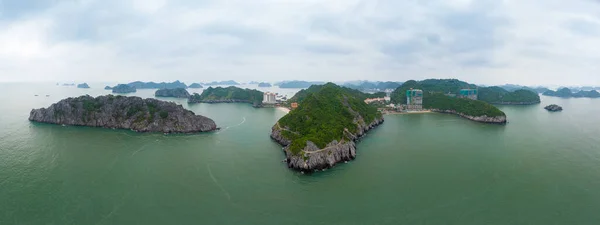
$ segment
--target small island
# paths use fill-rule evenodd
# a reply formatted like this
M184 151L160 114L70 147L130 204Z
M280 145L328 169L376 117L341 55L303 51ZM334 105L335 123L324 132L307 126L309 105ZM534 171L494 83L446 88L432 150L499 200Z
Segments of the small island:
M120 84L112 88L112 93L120 93L118 94L133 93L137 91L137 89L136 88L125 84Z
M197 83L193 83L187 88L199 89L204 87L200 84L198 83Z
M164 82L159 83L153 82L146 82L138 81L132 82L126 85L133 87L137 89L168 89L183 88L187 88L187 85L178 80L173 82L168 83Z
M551 112L555 112L562 111L563 109L562 107L555 104L551 104L553 105L549 105L544 108L545 109Z
M233 86L240 85L239 83L233 80L230 80L226 81L214 81L209 83L205 83L205 85L210 86Z
M258 87L272 87L272 85L270 83L262 82L258 84Z
M328 83L324 85L310 87L316 91L306 94L299 106L283 117L272 127L271 138L283 146L288 167L297 170L305 172L311 172L332 167L338 163L353 160L356 156L356 142L368 131L376 127L384 121L382 114L378 112L377 108L367 105L360 97L349 91L332 83Z
M202 94L195 93L188 98L188 103L248 103L253 104L254 107L261 107L263 99L263 93L257 90L249 89L244 89L232 86L226 88L220 87L209 87L202 92Z
M81 83L83 84L79 84L78 83L77 88L80 88L87 89L91 87L86 83Z
M556 91L549 90L543 93L543 95L548 96L566 98L600 98L600 94L598 91L594 90L587 91L581 90L578 92L572 92L572 90L568 88L562 88Z
M104 89L105 90L112 90L113 88L109 86L105 86Z
M173 89L160 89L155 92L155 96L158 97L165 97L184 98L188 98L191 96L190 95L186 89L182 88L177 88Z
M154 99L143 99L139 97L129 97L108 95L95 98L87 95L79 97L63 99L47 108L33 109L30 113L29 120L31 121L54 124L97 127L120 129L128 129L139 132L184 133L191 133L211 131L217 129L215 122L207 117L196 115L191 111L185 109L180 105L170 102L162 101Z

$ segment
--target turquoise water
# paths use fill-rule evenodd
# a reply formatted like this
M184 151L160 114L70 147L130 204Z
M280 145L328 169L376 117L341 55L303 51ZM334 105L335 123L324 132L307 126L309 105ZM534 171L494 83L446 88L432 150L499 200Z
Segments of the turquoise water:
M305 175L289 170L281 161L284 157L281 147L269 139L270 127L285 113L276 109L255 109L245 104L208 104L186 105L185 100L163 99L176 101L197 113L214 119L223 129L219 132L189 135L140 134L128 131L37 124L26 121L31 108L45 107L65 97L87 94L96 95L109 93L99 88L103 85L87 90L43 84L0 84L6 94L1 96L0 139L0 224L598 224L600 216L596 211L600 206L600 99L564 99L543 97L541 106L500 106L509 116L509 124L503 126L475 123L451 115L431 114L386 116L384 124L368 134L358 145L358 159L320 173ZM556 103L566 108L562 113L547 113L542 106ZM151 97L154 90L140 90L134 95Z

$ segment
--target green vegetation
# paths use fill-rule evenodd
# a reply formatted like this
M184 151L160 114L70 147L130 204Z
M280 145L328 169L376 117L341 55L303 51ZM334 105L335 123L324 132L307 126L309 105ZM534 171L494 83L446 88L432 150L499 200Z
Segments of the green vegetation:
M494 104L512 104L510 103L519 104L528 104L539 103L540 99L539 95L535 92L528 90L520 89L522 90L516 90L512 92L506 91L505 89L498 87L489 87L485 88L478 88L478 98L479 100Z
M211 87L205 89L201 95L194 93L194 95L190 96L189 101L190 103L205 102L236 101L240 101L252 103L256 105L260 105L263 100L263 93L257 90L249 89L244 89L232 86L226 88L218 87L215 88Z
M396 104L406 104L406 91L412 89L419 89L423 90L424 94L424 99L426 99L429 94L433 93L454 94L458 94L461 89L474 89L478 86L471 84L455 79L427 79L429 80L417 81L411 80L404 83L394 91L391 95L391 101Z
M481 101L476 101L468 99L449 97L445 95L441 94L429 94L423 104L424 108L444 110L452 110L465 115L476 116L483 116L485 115L491 117L502 116L506 114L494 106L488 103Z
M160 114L159 114L162 119L166 119L168 117L169 113L166 111L161 111Z
M549 90L543 93L543 95L548 96L550 96L568 98L574 97L575 98L600 98L600 93L594 90L588 91L584 91L582 90L578 92L574 93L568 88L562 88L556 91Z
M332 83L328 83L324 85L314 85L305 93L298 93L294 98L299 100L302 94L301 103L298 108L294 110L279 120L279 125L290 130L281 132L283 136L291 141L290 150L292 153L297 154L306 146L307 141L313 142L320 148L326 147L326 145L334 140L340 141L345 139L344 131L346 128L349 132L356 133L359 127L354 121L358 113L364 119L365 123L369 124L382 116L375 107L370 106L363 102L363 96L358 94L353 90L340 87Z
M102 106L102 103L98 102L95 98L94 100L89 100L85 99L87 100L83 100L83 108L88 112L99 111Z
M302 103L309 94L313 94L318 92L324 87L332 83L329 83L325 85L313 85L308 88L309 89L304 89L298 92L291 98L286 102L290 103L293 102ZM362 92L358 90L346 87L339 87L338 85L338 89L339 88L363 101L368 98L381 98L386 96L386 92L379 92L371 94Z

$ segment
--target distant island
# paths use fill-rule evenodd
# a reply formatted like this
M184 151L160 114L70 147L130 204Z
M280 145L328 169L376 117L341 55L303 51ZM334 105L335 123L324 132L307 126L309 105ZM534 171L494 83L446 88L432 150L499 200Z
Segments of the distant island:
M198 83L191 83L193 84L189 85L189 88L197 89L202 88L204 87L200 84Z
M262 82L258 84L258 87L272 87L272 85L270 83Z
M75 86L75 84L73 83L66 83L62 84L62 86Z
M79 97L63 99L47 108L33 109L30 113L29 121L55 124L123 129L128 129L139 132L184 133L190 133L211 131L217 129L215 122L207 117L196 115L191 111L185 109L180 105L170 102L162 101L154 99L143 99L139 97L129 97L108 95L106 96L92 97L87 95Z
M354 89L364 91L384 91L390 89L394 90L401 86L402 82L393 82L389 81L385 82L373 82L365 81L358 84L345 83L343 86Z
M204 85L209 86L233 86L240 85L240 84L233 80L230 80L226 81L215 81L208 83L204 83Z
M437 112L453 114L478 122L498 124L506 124L506 114L496 107L486 102L482 101L469 99L465 96L464 98L459 96L461 90L476 90L478 86L454 79L427 79L429 80L417 81L411 80L404 83L391 94L391 101L397 105L407 104L407 91L413 89L422 90L423 96L422 108Z
M507 84L503 85L497 86L507 91L512 92L519 90L527 90L541 94L542 93L549 90L548 88L539 86L537 87L524 86L512 84Z
M182 88L177 88L173 89L160 89L155 92L155 96L158 97L165 97L184 98L188 98L191 96L190 95L186 89Z
M187 88L187 85L177 80L173 82L169 83L163 82L159 83L151 82L147 82L137 81L129 83L128 85L137 89L166 89L183 88Z
M104 90L112 90L112 87L108 86L106 86L105 85Z
M519 89L511 92L499 87L493 86L495 87L482 87L478 88L478 100L484 101L492 104L511 105L526 105L537 104L541 103L539 95L535 92L530 90L523 89Z
M81 83L83 84L79 84L78 83L77 88L80 88L87 89L91 87L86 83Z
M311 86L312 85L321 85L325 83L323 82L318 82L300 81L283 81L285 82L281 82L277 85L281 88L307 88Z
M594 90L588 91L584 91L582 90L578 92L573 92L568 88L562 88L556 91L549 90L543 93L543 95L548 96L558 97L567 98L600 98L600 94L598 91Z
M191 103L249 103L256 107L260 107L262 105L263 97L263 92L256 90L248 89L244 89L232 86L226 88L220 87L209 87L202 92L202 94L195 93L189 97L188 102Z
M384 122L382 114L378 112L376 108L368 105L353 93L332 83L328 83L319 87L312 86L311 88L318 91L307 95L299 106L283 117L273 126L271 136L278 143L285 146L284 150L288 167L297 170L309 172L333 167L337 163L353 160L356 156L356 141L362 137L368 131Z
M137 91L136 88L125 84L120 84L112 88L112 93L124 94L127 93L133 93Z
M562 111L563 109L562 107L555 104L551 104L553 105L549 105L544 108L545 109L551 112L555 112Z

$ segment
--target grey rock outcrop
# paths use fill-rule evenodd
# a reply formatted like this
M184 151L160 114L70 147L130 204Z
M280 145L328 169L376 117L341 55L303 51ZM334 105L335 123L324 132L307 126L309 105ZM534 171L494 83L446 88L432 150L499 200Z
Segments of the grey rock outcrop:
M350 161L356 158L356 146L355 142L359 141L368 131L376 127L384 122L383 117L378 118L370 124L365 124L363 120L359 117L354 121L358 124L359 128L357 133L352 133L345 129L346 138L350 141L343 140L339 141L335 140L331 142L323 149L319 149L314 143L307 141L306 147L301 152L301 154L293 154L289 148L291 141L285 138L282 134L283 131L293 132L279 126L278 122L272 129L271 138L280 144L284 146L284 150L286 157L286 162L289 168L305 172L312 172L324 169L331 168L341 162Z
M553 105L549 105L544 108L545 109L551 112L555 112L562 111L563 109L562 107L555 104L551 104Z
M112 93L133 93L137 91L136 88L125 84L120 84L112 88Z
M189 92L186 89L182 88L177 88L173 89L160 89L155 92L155 96L158 97L166 97L185 98L189 98L190 96Z
M184 133L190 133L211 131L217 129L215 122L207 117L196 115L191 111L185 109L180 105L170 102L162 101L154 99L143 99L139 97L129 97L108 95L94 98L87 95L79 97L63 99L47 108L33 109L30 113L29 120L37 122L68 125L98 127L120 129L128 129L139 132Z
M459 116L473 121L485 123L496 124L506 124L507 120L506 116L499 116L493 117L484 115L482 116L474 116L466 115L462 113L457 113L456 111L452 110L447 110L431 109L431 111L436 112L450 114L458 115Z

